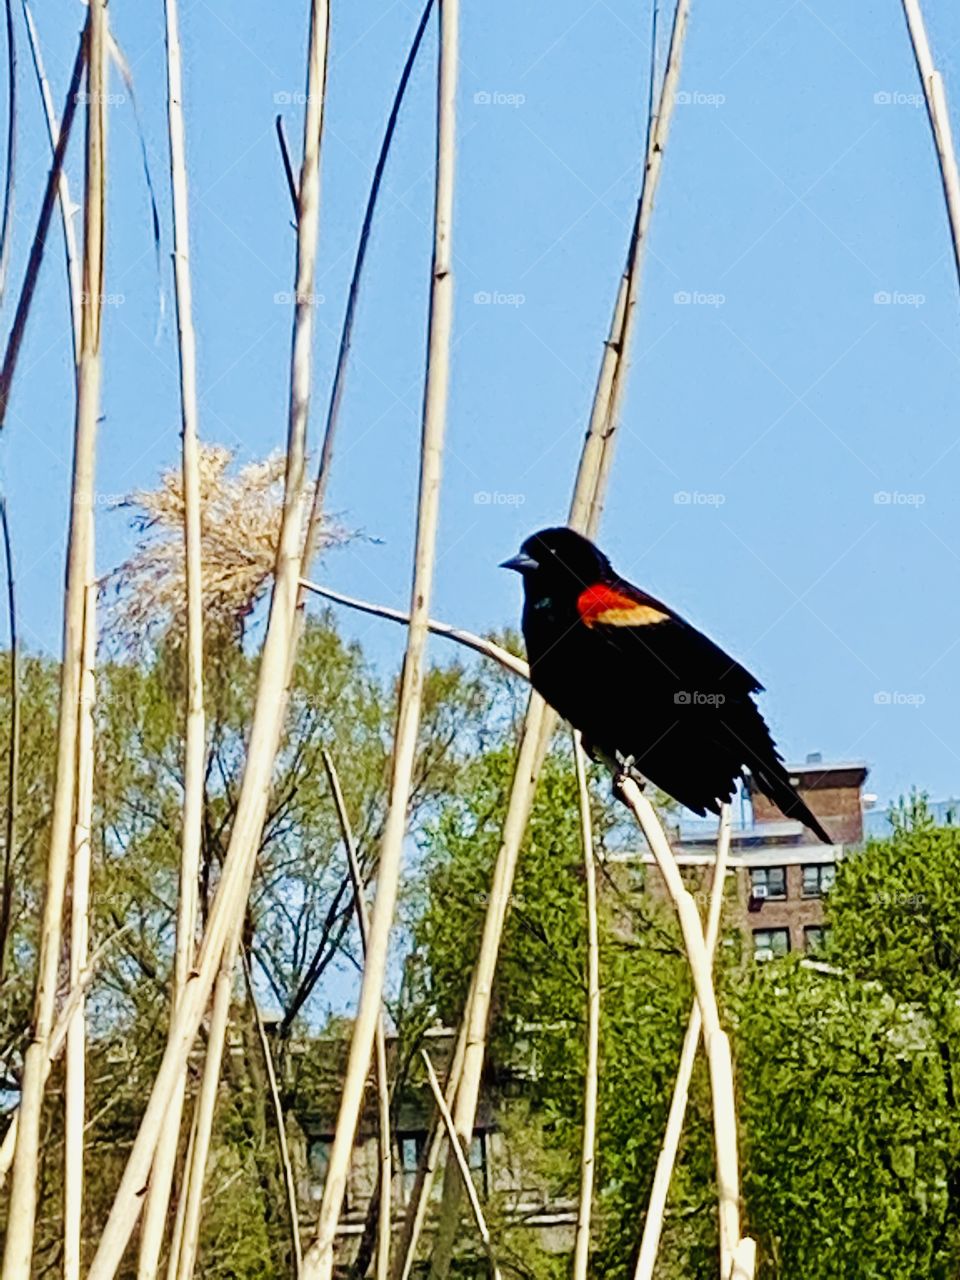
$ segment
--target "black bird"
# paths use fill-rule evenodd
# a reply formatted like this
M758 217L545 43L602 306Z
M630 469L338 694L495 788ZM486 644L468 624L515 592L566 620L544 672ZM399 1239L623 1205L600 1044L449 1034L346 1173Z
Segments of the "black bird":
M536 532L523 543L520 553L502 565L522 574L525 595L522 624L533 686L556 711L580 731L586 750L618 771L632 768L694 813L717 812L734 794L736 781L748 770L756 786L788 817L801 821L826 844L833 841L793 787L768 729L752 697L763 691L759 680L675 612L616 574L606 556L584 536L561 526Z

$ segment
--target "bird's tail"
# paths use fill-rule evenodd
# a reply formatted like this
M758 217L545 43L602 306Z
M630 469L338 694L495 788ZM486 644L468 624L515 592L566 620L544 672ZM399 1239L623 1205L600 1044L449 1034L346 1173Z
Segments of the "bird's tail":
M835 843L801 797L797 793L791 785L785 770L780 767L771 768L768 764L753 764L751 771L758 787L788 818L801 821L810 830L825 844Z

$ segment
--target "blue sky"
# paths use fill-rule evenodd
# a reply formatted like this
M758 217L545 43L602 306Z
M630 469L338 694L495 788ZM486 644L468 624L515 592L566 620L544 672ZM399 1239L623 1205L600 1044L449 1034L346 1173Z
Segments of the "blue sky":
M768 687L764 708L787 755L865 758L882 799L917 784L938 797L960 792L958 642L960 307L935 159L900 5L751 0L729 7L695 0L681 86L652 232L632 374L602 540L618 569L673 605L753 669ZM519 583L495 567L530 530L564 517L639 182L647 91L650 4L609 0L529 6L492 0L463 6L457 203L455 347L434 614L479 631L517 621ZM284 442L291 308L294 232L272 124L278 110L298 146L307 4L184 1L182 10L202 435L255 458ZM435 36L432 29L410 87L375 229L330 497L341 521L372 536L332 553L318 574L334 586L397 606L408 596L430 244ZM150 482L177 457L179 426L165 157L162 5L111 4L113 27L132 67L164 228L159 281L131 103L112 107L104 399L98 470L98 565L106 571L130 549L130 533L110 499ZM57 651L73 405L60 233L50 242L0 454L14 524L24 636L31 647ZM334 6L322 208L314 441L326 396L370 168L419 9L399 3ZM13 296L18 290L49 154L24 47ZM57 0L36 13L56 100L61 103L83 9ZM960 130L960 10L942 0L926 0L930 35ZM398 662L402 637L387 624L343 618L383 664ZM78 192L82 150L72 146L69 173Z

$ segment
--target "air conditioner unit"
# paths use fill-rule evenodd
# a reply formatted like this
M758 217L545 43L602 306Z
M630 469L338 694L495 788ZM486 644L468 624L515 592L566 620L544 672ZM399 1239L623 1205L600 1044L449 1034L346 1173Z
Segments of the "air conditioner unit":
M768 895L768 887L765 885L754 885L751 889L751 897L757 900L767 899Z
M754 952L754 959L758 962L764 962L771 961L774 957L774 951L770 948L757 948Z

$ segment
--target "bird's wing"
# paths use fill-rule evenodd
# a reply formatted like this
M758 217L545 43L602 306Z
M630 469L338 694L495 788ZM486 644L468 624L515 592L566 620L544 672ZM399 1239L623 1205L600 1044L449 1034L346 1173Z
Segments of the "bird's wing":
M703 693L718 693L741 698L762 691L762 685L753 675L706 636L661 602L622 578L589 586L578 597L578 613L583 624L627 654L636 655L649 670L650 664L668 683L672 678L678 691L687 689L693 680L700 681L694 687Z

